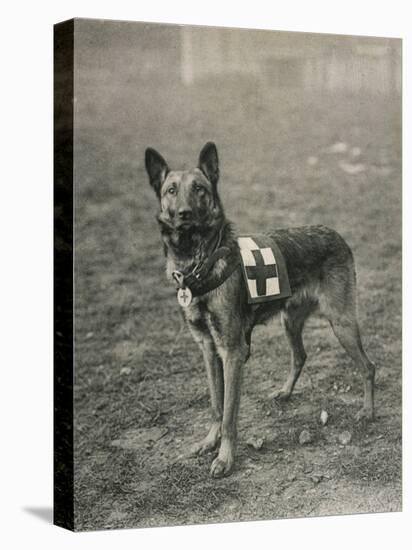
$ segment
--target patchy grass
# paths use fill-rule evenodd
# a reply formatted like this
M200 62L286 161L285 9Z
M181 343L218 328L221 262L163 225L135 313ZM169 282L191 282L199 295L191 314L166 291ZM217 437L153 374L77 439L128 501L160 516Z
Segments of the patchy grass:
M396 444L388 446L386 445L377 449L369 449L369 452L363 456L356 457L356 461L350 449L340 457L340 461L337 474L352 481L355 480L363 482L378 482L383 485L386 484L391 484L398 481L401 469L401 444L399 440Z
M340 513L399 510L401 505L401 265L400 106L397 98L319 96L253 88L250 95L223 83L168 91L166 95L116 72L117 79L96 87L97 76L91 69L78 75L76 130L76 300L75 445L76 529L92 529L274 518ZM308 360L291 402L280 406L269 402L266 396L286 378L290 353L278 321L255 330L252 356L245 369L239 425L238 459L235 471L229 479L212 480L208 473L213 454L202 458L181 458L190 445L205 434L208 418L206 380L200 352L186 332L179 332L181 321L173 290L165 281L163 256L155 219L156 201L144 172L143 157L146 145L156 146L175 167L193 164L204 141L216 140L222 163L221 194L228 215L243 232L320 222L336 228L350 243L357 261L360 321L366 350L377 365L376 398L377 420L371 424L354 424L354 415L361 404L362 380L324 322L313 319L304 331ZM362 162L365 171L351 176L342 169L342 162ZM329 153L328 147L338 141L349 144L347 153ZM301 429L309 429L313 440L305 447L298 443ZM265 438L260 452L245 443L252 436ZM348 429L353 437L348 447L340 445L338 435ZM318 419L323 408L329 412L329 423L323 427ZM361 149L361 160L351 158L353 146ZM158 432L163 436L152 441L143 435Z

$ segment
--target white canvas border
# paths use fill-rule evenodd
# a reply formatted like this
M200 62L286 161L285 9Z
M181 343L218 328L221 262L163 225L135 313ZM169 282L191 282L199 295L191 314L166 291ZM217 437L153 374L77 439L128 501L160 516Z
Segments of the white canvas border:
M409 45L410 21L406 2L347 1L343 2L265 2L256 0L246 5L212 0L203 3L153 0L149 2L73 0L69 2L15 2L3 7L2 54L2 101L6 120L2 121L3 133L1 222L2 228L1 324L2 344L1 355L2 377L1 391L2 445L1 463L2 479L1 515L3 527L1 537L7 547L28 548L40 544L44 548L93 548L112 548L114 543L122 548L209 548L229 545L244 548L258 545L296 548L358 548L364 545L378 549L387 547L406 548L411 517L410 490L411 438L406 435L410 432L410 401L405 390L411 387L411 374L407 364L411 354L408 333L411 323L411 285L404 285L404 432L405 436L404 453L405 474L404 513L246 523L240 524L89 533L74 535L52 526L27 512L27 508L51 507L52 489L52 100L52 23L76 16L132 20L216 25L303 31L404 37L405 67L410 65ZM405 281L410 273L410 192L404 184L404 251ZM410 140L406 139L404 153L404 183L409 181ZM409 95L406 78L404 124L410 129L410 112L406 100Z

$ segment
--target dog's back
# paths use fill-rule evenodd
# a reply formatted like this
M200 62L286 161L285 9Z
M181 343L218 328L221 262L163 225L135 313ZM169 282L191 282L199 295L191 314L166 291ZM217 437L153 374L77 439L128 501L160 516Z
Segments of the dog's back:
M329 297L335 293L336 306L340 303L340 310L355 308L356 277L352 252L345 240L335 231L322 225L270 230L266 235L273 239L283 255L286 264L292 296L278 302L267 302L256 308L257 322L262 318L286 309L296 308L301 304L311 311L320 310L323 314L327 308Z

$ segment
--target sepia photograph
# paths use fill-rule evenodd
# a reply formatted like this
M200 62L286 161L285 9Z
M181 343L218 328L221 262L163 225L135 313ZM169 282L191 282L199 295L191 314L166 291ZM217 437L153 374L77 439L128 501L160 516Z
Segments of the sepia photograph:
M236 522L402 511L402 39L90 19L75 19L55 26L55 284L57 289L55 350L55 523L80 531ZM63 506L72 497L72 515Z

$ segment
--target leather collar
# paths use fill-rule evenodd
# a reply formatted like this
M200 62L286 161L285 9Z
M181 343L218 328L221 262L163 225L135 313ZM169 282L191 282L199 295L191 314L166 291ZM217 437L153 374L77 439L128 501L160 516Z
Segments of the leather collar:
M233 250L228 247L220 245L223 235L228 223L226 223L221 228L217 242L212 253L204 260L196 264L194 268L187 274L177 271L173 271L173 276L177 284L177 289L189 288L194 297L203 295L217 288L224 283L240 264L240 255L237 248ZM208 275L217 261L222 258L226 258L226 265L221 273Z

